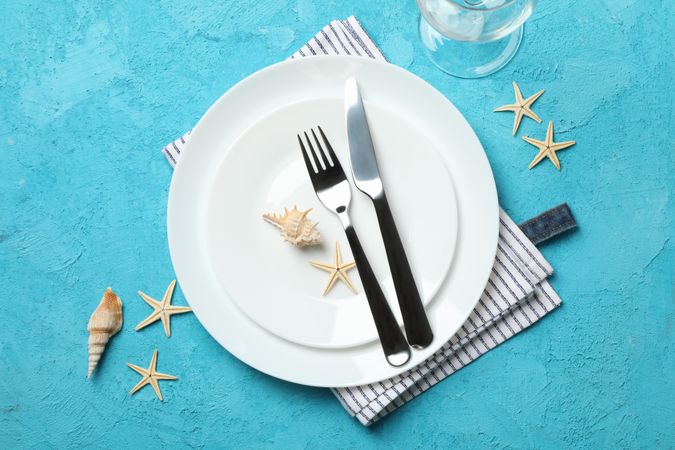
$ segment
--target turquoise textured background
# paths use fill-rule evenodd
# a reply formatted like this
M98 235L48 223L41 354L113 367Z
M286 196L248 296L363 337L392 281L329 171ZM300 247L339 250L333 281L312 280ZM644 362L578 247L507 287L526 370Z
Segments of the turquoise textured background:
M503 71L482 80L466 81L443 75L425 58L416 34L417 7L413 1L324 2L312 0L251 2L165 1L10 1L1 2L0 38L0 447L43 448L215 447L232 448L481 448L650 448L675 446L675 394L673 201L675 158L673 99L673 2L627 0L583 1L541 1L527 27L521 51ZM542 248L557 272L551 281L564 300L562 308L368 430L349 418L329 391L280 382L239 363L211 339L192 314L173 318L173 337L166 339L159 324L135 333L132 327L150 312L135 291L160 296L173 275L166 242L165 209L171 170L159 151L164 144L195 124L206 108L234 83L258 69L287 57L331 19L356 15L390 60L431 82L457 105L477 132L492 163L503 207L518 221L567 200L581 225L578 230ZM531 171L526 169L536 150L510 134L513 114L491 112L494 107L513 101L511 80L517 80L526 96L545 88L534 109L545 120L554 119L558 140L576 140L578 145L560 153L562 172L546 161ZM95 380L86 381L86 322L108 284L120 294L125 304L125 327L112 342ZM159 370L180 376L179 382L162 382L163 404L148 387L132 397L127 392L139 379L124 363L147 365L154 347L159 349ZM525 119L519 133L543 139L546 127ZM175 304L186 303L177 289Z

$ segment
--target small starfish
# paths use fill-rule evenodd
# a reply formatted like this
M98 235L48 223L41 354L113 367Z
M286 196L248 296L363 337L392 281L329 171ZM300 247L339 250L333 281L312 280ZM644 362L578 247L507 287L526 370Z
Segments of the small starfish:
M493 112L510 111L515 113L515 118L512 133L513 136L519 127L521 120L524 115L533 119L538 123L541 123L541 119L530 109L531 105L544 93L544 89L539 91L530 97L524 100L520 90L516 82L513 80L513 85L516 99L516 103L502 106L495 109Z
M326 264L312 261L310 264L315 267L328 272L331 273L330 279L322 294L325 296L332 288L338 279L342 280L351 290L355 294L356 290L350 281L347 275L347 271L355 267L355 262L343 264L339 246L339 244L336 240L335 247L335 264Z
M552 121L550 121L547 130L545 141L540 141L524 136L523 135L523 140L540 149L539 153L535 157L528 167L530 169L537 165L545 157L549 158L557 169L560 170L560 163L555 152L569 147L575 145L576 141L570 141L555 143L553 141L554 130Z
M130 394L132 395L146 385L150 384L153 388L158 398L163 402L163 397L157 380L177 380L178 378L174 376L156 372L157 359L158 351L155 349L148 369L142 368L133 364L127 363L127 366L144 377L131 389Z
M170 304L176 282L176 280L173 280L167 289L161 301L153 299L139 290L138 293L144 301L155 310L145 319L136 326L135 330L137 331L161 319L166 336L170 337L171 333L170 324L170 317L175 314L179 314L192 311L190 307L185 307L173 306Z

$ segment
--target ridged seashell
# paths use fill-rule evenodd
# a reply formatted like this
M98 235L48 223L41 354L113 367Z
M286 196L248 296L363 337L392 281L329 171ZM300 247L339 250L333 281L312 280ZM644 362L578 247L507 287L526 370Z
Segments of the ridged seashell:
M321 236L314 223L307 218L307 214L312 210L311 208L305 211L299 211L296 205L291 211L284 207L284 215L268 214L263 214L263 219L279 228L284 239L295 246L300 247L315 245L321 243Z
M119 297L109 288L107 288L100 303L91 316L87 328L89 333L88 344L88 373L87 377L90 378L100 359L110 338L120 330L122 326L122 303Z

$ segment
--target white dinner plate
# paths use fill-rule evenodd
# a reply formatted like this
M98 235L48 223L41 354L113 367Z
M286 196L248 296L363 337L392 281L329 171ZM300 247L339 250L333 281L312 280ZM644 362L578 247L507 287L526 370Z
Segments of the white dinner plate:
M317 57L279 63L253 74L228 91L207 112L192 133L172 179L167 215L169 244L175 271L186 297L200 321L217 341L245 363L278 378L314 386L345 386L368 383L395 376L427 358L457 331L479 299L493 263L497 240L498 210L494 180L483 149L467 122L448 100L424 81L396 66L355 57ZM359 292L356 296L340 283L324 298L321 293L329 275L310 266L309 260L329 262L333 258L335 241L339 241L345 261L352 257L337 218L320 204L312 189L298 147L296 133L320 125L325 130L349 176L342 94L344 79L356 75L362 91L379 162L388 196L435 334L434 342L426 350L414 351L410 363L398 369L386 364L355 269L349 273ZM358 190L352 189L352 216L372 266L401 323L392 282L372 205ZM260 218L264 212L280 212L295 205L303 209L313 208L308 217L318 222L325 244L299 250L282 241L278 230Z

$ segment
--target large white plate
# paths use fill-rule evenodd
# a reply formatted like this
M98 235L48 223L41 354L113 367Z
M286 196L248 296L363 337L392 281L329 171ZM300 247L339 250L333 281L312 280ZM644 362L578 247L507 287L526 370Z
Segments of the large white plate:
M193 131L172 179L167 215L170 252L178 280L197 317L217 341L245 363L278 378L314 386L345 386L368 383L395 376L427 358L457 331L479 298L493 264L498 230L498 205L493 177L482 147L467 122L449 101L424 81L396 66L353 57L318 57L280 63L253 74L227 92L208 111ZM301 253L280 241L274 229L260 220L260 213L291 204L313 208L328 241L340 240L345 258L351 256L336 219L321 207L312 193L295 141L295 132L322 124L338 150L345 146L341 99L344 80L353 74L358 78L364 97L389 197L426 303L436 340L428 349L414 352L409 364L401 368L390 367L383 357L363 298L337 289L334 297L320 298L322 274L306 264L309 259L331 259L331 245ZM374 268L391 300L393 292L372 209L357 190L353 190L355 222ZM344 166L348 161L342 149L338 151ZM281 292L276 298L268 293Z

